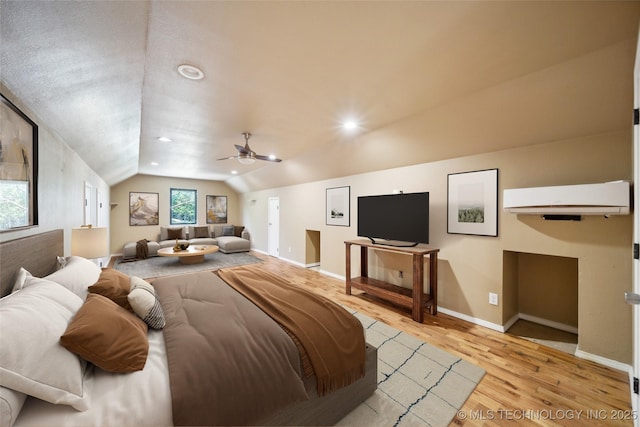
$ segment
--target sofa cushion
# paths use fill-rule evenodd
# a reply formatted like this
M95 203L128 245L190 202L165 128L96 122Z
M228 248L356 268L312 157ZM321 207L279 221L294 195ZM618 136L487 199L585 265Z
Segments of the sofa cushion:
M189 226L188 228L189 238L190 240L196 238L209 238L210 236L210 231L208 226Z
M222 236L234 236L235 228L233 225L228 225L230 226L224 226L222 229Z
M234 226L234 235L237 237L242 237L242 233L245 227L243 226Z
M181 226L175 226L171 227L161 227L160 232L160 241L169 240L182 239L186 239L186 232L185 227Z
M137 242L130 242L124 245L123 254L123 259L135 258L137 251ZM157 252L160 247L159 243L154 241L147 241L148 255L149 257L157 255Z
M226 253L241 252L245 252L250 250L251 245L250 241L245 239L232 236L221 236L217 238L218 244L217 244L221 252Z
M183 237L183 230L181 229L168 229L167 232L167 237L172 240L175 239L182 239Z

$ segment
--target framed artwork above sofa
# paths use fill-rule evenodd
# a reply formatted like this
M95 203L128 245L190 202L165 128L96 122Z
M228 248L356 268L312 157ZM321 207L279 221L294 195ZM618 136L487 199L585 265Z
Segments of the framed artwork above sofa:
M206 220L207 224L220 224L227 223L227 196L207 195L206 198Z
M137 192L129 192L130 226L159 225L159 193Z

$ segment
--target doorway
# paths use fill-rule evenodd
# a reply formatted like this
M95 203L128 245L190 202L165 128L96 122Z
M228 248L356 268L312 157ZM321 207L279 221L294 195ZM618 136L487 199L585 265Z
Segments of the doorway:
M92 203L92 187L91 183L85 182L84 199L84 210L83 225L94 225L96 224L94 220L95 216L95 211L94 206Z
M275 257L279 257L279 197L270 197L268 200L268 254Z

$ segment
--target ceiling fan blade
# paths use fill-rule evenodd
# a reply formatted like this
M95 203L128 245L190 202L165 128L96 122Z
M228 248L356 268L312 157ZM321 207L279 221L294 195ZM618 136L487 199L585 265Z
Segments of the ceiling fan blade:
M283 160L276 158L274 158L270 156L258 155L256 153L255 157L256 159L261 160L269 161L274 162L280 162Z
M250 148L246 144L244 147L240 145L235 144L235 147L239 153L246 154L251 152Z
M234 156L227 157L216 159L219 160L229 160L236 159L239 157L236 155Z

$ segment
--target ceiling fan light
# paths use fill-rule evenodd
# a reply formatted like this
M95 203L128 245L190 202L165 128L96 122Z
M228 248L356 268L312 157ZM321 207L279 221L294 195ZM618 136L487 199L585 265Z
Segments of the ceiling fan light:
M239 155L238 158L239 163L246 165L250 165L254 163L255 162L255 158L251 155L249 154L245 154L243 155Z

